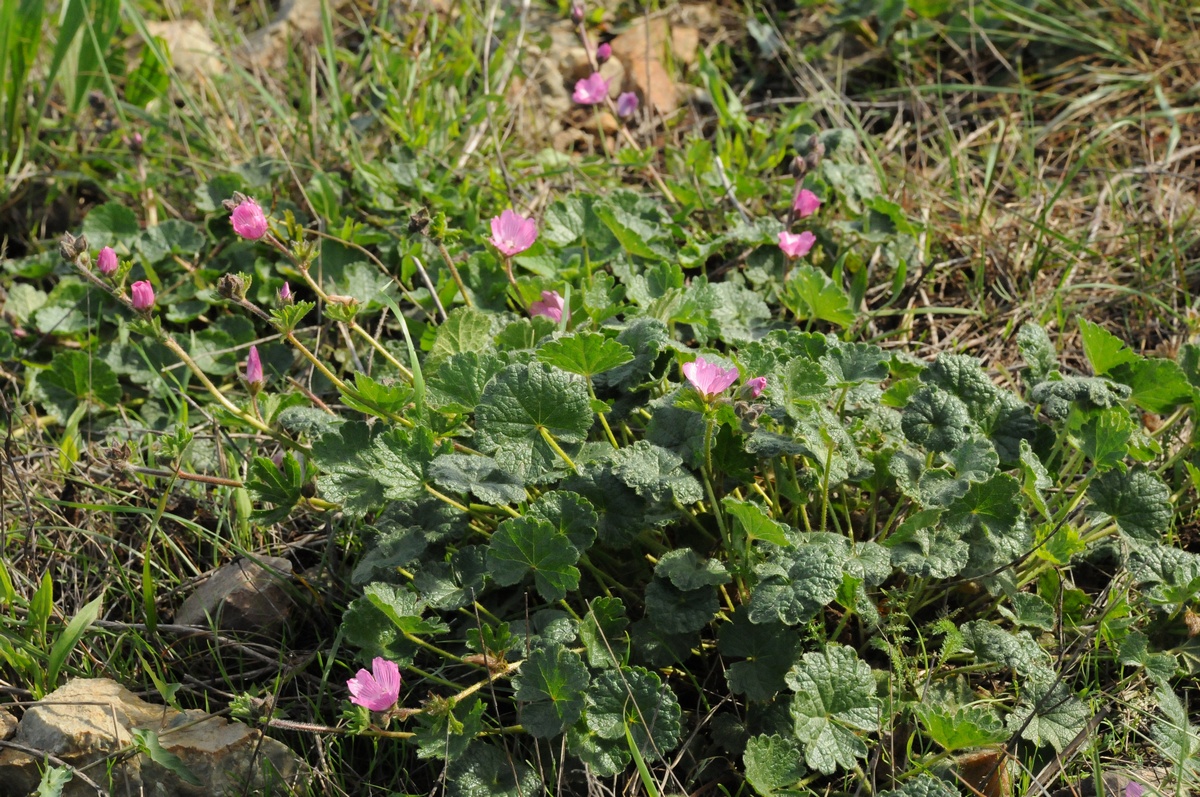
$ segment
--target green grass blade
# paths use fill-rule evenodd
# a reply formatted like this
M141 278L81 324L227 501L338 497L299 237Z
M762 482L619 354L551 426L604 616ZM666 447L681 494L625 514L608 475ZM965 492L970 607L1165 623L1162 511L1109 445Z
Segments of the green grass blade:
M102 600L101 596L86 604L69 622L52 647L49 656L47 671L47 688L52 690L57 683L58 677L65 662L86 631L98 618Z

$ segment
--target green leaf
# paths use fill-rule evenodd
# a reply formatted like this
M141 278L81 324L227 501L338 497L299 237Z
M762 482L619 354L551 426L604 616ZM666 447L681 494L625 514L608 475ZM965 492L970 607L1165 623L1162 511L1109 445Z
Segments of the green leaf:
M417 726L414 731L418 758L438 760L452 764L469 751L476 747L475 740L484 731L483 716L487 706L477 697L460 702L434 700L426 711L417 714Z
M778 735L759 735L749 740L743 753L743 763L746 779L761 797L798 797L809 793L809 789L801 783L807 771L802 762L802 752L796 740Z
M834 384L840 387L867 382L881 382L889 376L887 355L878 346L862 343L840 343L828 350L821 360Z
M532 736L543 739L556 737L580 718L584 706L583 694L589 683L588 672L579 655L555 643L534 649L513 681L516 687L515 699L522 702L520 713L521 723Z
M277 505L275 510L256 509L253 517L266 524L275 523L287 517L291 510L301 498L304 484L303 472L297 458L290 452L286 452L279 466L266 457L256 457L251 461L249 474L246 485L255 501L259 503L267 502Z
M437 365L453 355L466 352L482 353L494 349L491 316L483 311L472 307L458 307L451 311L445 321L437 327L436 337L426 359L426 367L432 371Z
M804 746L806 764L825 774L832 774L837 768L854 769L856 758L867 758L867 748L858 731L878 731L880 710L875 694L875 682L869 665L859 660L853 648L839 645L828 645L823 652L806 654L786 675L786 684L795 692L791 704L796 736Z
M80 608L76 615L70 620L51 648L48 659L46 679L47 685L52 688L56 686L59 675L68 658L86 631L98 618L103 596L96 598Z
M941 705L933 706L922 703L916 713L926 734L934 741L945 749L951 751L996 744L1005 741L1009 736L1003 724L992 710L977 706L953 707Z
M574 547L582 553L588 550L596 539L599 517L591 503L577 493L562 491L552 491L543 494L526 510L526 516L544 520L566 535Z
M799 318L823 320L844 327L851 325L856 317L846 292L821 270L808 264L799 264L793 268L792 272L784 286L784 293L780 300Z
M293 304L284 306L271 310L271 315L275 328L282 332L293 332L303 318L316 306L311 302L299 300Z
M626 630L629 623L622 600L614 597L602 597L591 601L589 611L579 626L579 636L585 647L589 665L598 668L613 668L625 664L629 650L629 639Z
M536 772L524 763L514 760L507 751L486 743L476 741L468 746L465 752L447 767L444 784L446 797L537 797L544 794L544 787Z
M54 356L49 368L38 375L38 387L45 393L47 401L55 406L67 409L66 416L78 401L93 400L105 406L115 406L122 398L122 391L116 375L107 363L82 351L63 351Z
M1026 681L1021 702L1008 717L1007 726L1011 733L1021 732L1022 737L1037 746L1049 743L1060 755L1083 728L1089 718L1088 708L1059 681L1035 680Z
M657 259L668 256L669 250L661 243L667 235L660 222L660 213L657 205L632 192L623 192L609 197L605 200L593 203L593 211L625 249L629 253L640 257Z
M917 512L905 519L893 534L884 540L883 545L891 550L891 564L907 574L925 578L949 578L958 574L968 563L969 547L956 533L938 524L943 509L929 509Z
M1027 321L1019 330L1017 336L1018 348L1026 363L1028 376L1027 384L1032 385L1044 380L1053 372L1057 370L1057 353L1045 329L1037 324Z
M1019 463L1022 476L1022 492L1031 502L1036 510L1046 519L1050 520L1050 511L1042 492L1049 489L1054 485L1047 470L1031 447L1028 441L1022 440L1020 444L1020 454Z
M617 335L616 341L633 352L634 358L631 362L616 367L596 377L594 381L597 386L620 387L630 387L638 385L648 377L662 354L669 346L670 336L664 323L654 318L638 317Z
M995 473L999 463L999 457L992 442L979 435L973 435L945 456L951 463L958 477L970 482L985 482Z
M428 395L431 405L442 410L463 413L473 412L480 400L486 386L507 364L500 356L475 352L465 352L452 355L445 359L428 382Z
M752 622L765 623L777 620L791 626L805 623L835 598L843 577L844 553L829 544L805 542L801 545L780 551L775 557L756 566L759 583L751 595L749 617Z
M725 624L720 631L718 649L724 656L745 658L729 665L726 670L726 678L732 690L750 700L763 701L769 700L785 686L784 676L794 663L802 642L779 622L752 623L745 608L740 608L734 615L733 622Z
M1019 626L1033 627L1046 631L1052 631L1055 625L1056 614L1055 610L1044 598L1034 593L1015 593L1010 598L1012 605L1011 611L1004 607L1000 606L1000 612Z
M1105 379L1093 377L1070 377L1059 380L1043 382L1035 386L1031 394L1032 401L1042 405L1043 412L1052 420L1061 421L1068 417L1073 404L1077 404L1085 409L1096 407L1102 408L1118 406L1130 396L1131 390L1127 386L1111 382Z
M645 589L645 606L647 618L661 631L673 635L691 634L706 626L719 610L717 591L710 586L686 590L680 589L663 579L656 577Z
M588 378L632 361L635 355L624 345L595 332L580 332L545 343L538 349L537 356L540 361L578 375Z
M1131 391L1130 399L1140 408L1156 414L1167 414L1192 401L1195 390L1191 385L1183 369L1174 361L1161 358L1140 358L1134 362L1114 367L1110 375L1115 380L1130 387Z
M1026 631L1014 635L1001 629L988 621L978 620L966 623L960 627L963 643L973 651L980 662L992 662L1006 666L1015 672L1030 679L1043 678L1049 674L1050 657Z
M786 548L792 544L787 535L787 527L769 517L764 508L757 504L741 501L731 497L727 497L722 500L722 505L728 515L736 519L743 531L750 540L760 540Z
M702 500L704 496L700 483L693 475L684 469L682 457L670 450L642 440L617 450L611 459L613 473L641 496L653 501L669 502L673 499L686 506Z
M459 493L475 495L482 502L496 505L518 503L525 501L527 497L524 486L518 478L502 468L490 457L452 453L441 455L431 462L428 471L431 479L442 489Z
M878 797L960 797L960 792L955 788L945 781L926 773L922 773L916 777L907 781L897 789L880 792Z
M503 521L492 536L488 549L488 568L494 580L503 587L519 583L531 570L534 575L535 585L540 595L549 602L559 600L578 587L580 574L575 565L580 553L570 542L565 533L557 529L548 521L526 516Z
M379 611L399 630L415 636L434 635L448 631L448 626L436 616L429 619L424 618L426 605L418 596L394 585L377 582L365 586L364 597L373 607Z
M926 385L916 392L902 412L902 428L906 437L914 443L936 452L950 452L966 440L972 429L971 419L966 406L958 397L936 387Z
M131 728L130 735L134 746L156 764L168 770L181 780L190 785L200 787L204 784L186 765L179 756L163 747L159 741L158 733L149 729Z
M1117 407L1097 410L1072 412L1068 420L1068 429L1082 452L1090 458L1098 470L1104 471L1119 466L1129 452L1129 445L1135 428L1127 410Z
M594 419L586 386L580 378L541 364L518 365L506 367L486 386L476 411L478 448L495 458L501 467L514 473L526 482L564 465L559 456L544 438L542 432L546 432L563 448L584 441Z
M803 358L796 358L788 362L784 371L783 392L787 402L793 405L828 395L830 377L826 367L819 363ZM774 387L768 378L767 392L773 392Z
M1002 403L1008 395L995 386L976 358L968 356L942 352L936 359L921 375L921 381L937 387L961 401L970 419L986 430Z
M1006 473L999 473L986 482L973 484L965 495L949 506L942 522L949 528L964 536L977 535L988 537L1004 537L1013 533L1022 523L1023 514L1020 501L1016 498L1020 492L1020 485L1015 478Z
M729 583L731 578L725 566L717 559L702 559L692 548L672 550L661 557L655 567L655 576L669 581L676 587L682 590L692 590L704 587L714 587Z
M375 432L360 421L346 422L336 430L322 435L312 444L312 456L323 471L316 482L327 500L339 503L348 517L358 518L387 501L422 497L425 493L426 470L435 457L446 445L435 447L432 431L424 428L408 430L396 426L382 432Z
M401 414L405 408L413 399L413 391L410 385L399 383L387 385L379 382L362 372L355 372L354 377L354 391L341 391L342 400L350 407L370 415L384 418L388 414Z
M1088 495L1095 510L1111 516L1122 532L1137 540L1155 542L1165 537L1171 525L1172 513L1169 487L1155 474L1141 467L1127 471L1111 470L1097 478L1088 486Z
M585 696L585 720L587 728L603 739L623 740L627 731L631 733L637 748L646 761L659 761L678 744L681 728L681 710L674 692L663 684L658 675L641 667L631 667L618 670L607 670L595 677Z
M74 773L73 768L68 766L47 766L42 775L34 797L61 797L65 786L73 779Z
M1200 731L1190 722L1188 710L1173 690L1166 686L1160 686L1154 692L1162 717L1155 720L1151 730L1151 738L1158 753L1173 764L1184 777L1195 777L1200 766Z
M82 232L87 237L90 249L97 250L104 246L110 246L125 238L136 236L140 231L140 226L134 212L123 204L118 202L109 202L92 208L85 217L82 224Z
M1138 360L1139 356L1128 349L1121 340L1100 326L1084 318L1080 318L1079 323L1082 341L1085 353L1096 375L1101 376L1106 374L1116 366Z

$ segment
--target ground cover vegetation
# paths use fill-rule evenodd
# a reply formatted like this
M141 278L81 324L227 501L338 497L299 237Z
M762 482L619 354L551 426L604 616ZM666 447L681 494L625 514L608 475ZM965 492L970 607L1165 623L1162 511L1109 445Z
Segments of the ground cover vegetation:
M664 59L686 102L665 117L646 91L608 92L599 45L630 25L684 13L672 4L427 3L323 5L316 34L287 48L277 69L246 68L235 54L270 8L27 1L2 4L4 209L3 462L0 666L16 710L78 675L105 675L172 705L224 712L260 727L306 756L315 794L876 794L923 797L1097 788L1106 772L1139 773L1124 794L1188 792L1200 771L1200 742L1190 704L1200 662L1196 517L1200 464L1192 444L1200 364L1193 328L1196 30L1187 8L1145 2L916 2L702 5L712 29L691 61ZM170 615L206 573L240 556L291 559L297 619L280 637L182 636ZM599 59L568 84L571 136L555 137L533 119L535 52L562 23ZM218 42L222 69L185 75L150 20L197 13ZM74 773L47 763L46 794Z

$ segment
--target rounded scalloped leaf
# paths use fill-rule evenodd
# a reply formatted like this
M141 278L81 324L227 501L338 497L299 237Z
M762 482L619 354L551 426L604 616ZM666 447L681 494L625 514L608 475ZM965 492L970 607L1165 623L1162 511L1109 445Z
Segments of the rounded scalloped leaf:
M875 682L870 666L860 660L852 647L831 644L822 652L806 653L785 677L786 684L795 692L791 705L796 736L804 744L806 764L825 774L832 774L837 768L854 769L856 758L867 758L867 747L857 732L878 730L880 710L875 693Z
M617 671L609 670L597 676L588 690L585 700L585 719L587 727L603 739L615 740L624 738L627 728L642 756L648 762L660 760L678 743L681 731L681 709L673 690L665 687L657 674L640 667L631 667Z
M587 389L582 379L539 363L510 365L494 377L484 390L476 412L478 448L494 457L499 464L527 482L564 465L558 454L545 438L546 433L562 448L583 442L593 422L593 415Z
M965 404L955 396L941 389L927 385L916 392L902 412L902 428L905 435L911 441L932 451L949 453L963 443L972 431L971 419Z

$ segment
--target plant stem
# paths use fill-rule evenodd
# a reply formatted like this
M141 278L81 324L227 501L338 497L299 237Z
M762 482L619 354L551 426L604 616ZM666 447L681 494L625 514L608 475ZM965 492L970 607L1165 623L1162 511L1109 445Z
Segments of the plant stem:
M450 272L467 307L473 307L473 303L470 297L458 271L450 255L443 242L437 239L433 239L436 247L443 258Z
M547 443L557 454L573 472L578 473L578 469L572 460L561 447L545 427L538 426L538 431Z

